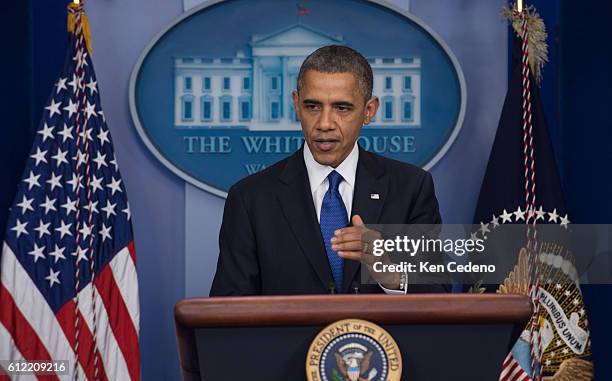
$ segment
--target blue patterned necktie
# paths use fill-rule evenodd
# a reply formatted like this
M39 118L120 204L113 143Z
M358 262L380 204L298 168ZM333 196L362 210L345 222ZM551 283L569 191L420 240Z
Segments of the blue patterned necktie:
M341 175L336 171L332 171L328 176L329 187L324 197L320 214L320 226L322 235L327 253L328 259L332 272L336 287L336 292L340 293L342 289L343 277L344 260L338 255L336 251L332 250L330 241L334 234L335 230L348 226L348 218L345 206L339 191L339 185L343 179Z

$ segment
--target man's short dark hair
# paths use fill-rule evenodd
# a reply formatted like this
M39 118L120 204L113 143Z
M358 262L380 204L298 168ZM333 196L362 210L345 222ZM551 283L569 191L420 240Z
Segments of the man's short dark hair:
M355 50L346 46L336 45L330 45L319 48L309 55L301 65L297 82L297 86L298 94L302 87L305 73L309 70L325 73L352 73L357 80L359 89L366 102L371 98L373 86L373 75L371 67L365 57Z

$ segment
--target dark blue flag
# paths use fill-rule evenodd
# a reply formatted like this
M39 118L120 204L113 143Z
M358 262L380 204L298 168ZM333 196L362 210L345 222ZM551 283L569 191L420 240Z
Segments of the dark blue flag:
M487 239L488 245L494 245L494 237L505 224L522 224L537 232L538 224L557 225L560 231L568 231L570 220L565 207L560 180L550 140L536 79L545 60L546 50L544 24L532 7L520 14L510 9L503 12L512 22L514 31L511 76L496 135L479 196L473 222L480 227L476 233L480 237ZM498 293L521 293L531 297L535 307L532 318L502 365L500 380L537 380L553 375L557 379L592 380L591 349L587 319L572 252L558 239L540 235L531 239L526 236L511 242L505 241L501 247L495 247L496 255L503 255L511 267L505 269L507 277L497 289Z

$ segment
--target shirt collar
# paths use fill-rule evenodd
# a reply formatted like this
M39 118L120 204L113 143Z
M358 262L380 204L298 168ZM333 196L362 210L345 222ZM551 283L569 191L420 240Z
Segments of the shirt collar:
M335 169L351 187L355 187L355 182L357 166L359 155L359 150L356 142L350 153L340 165L336 168L318 163L314 158L306 142L304 142L303 154L312 193L323 183L329 174Z

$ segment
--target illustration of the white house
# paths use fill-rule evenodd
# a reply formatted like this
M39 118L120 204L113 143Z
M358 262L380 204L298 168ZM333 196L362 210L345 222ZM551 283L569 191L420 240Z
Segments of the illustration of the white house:
M295 89L299 68L306 57L321 46L333 44L347 44L341 36L330 36L300 23L265 36L253 35L249 44L251 51L250 57L240 50L231 58L174 57L175 98L174 119L175 128L185 129L200 129L247 128L251 130L272 131L300 130L300 125L296 117L290 93ZM380 127L405 128L421 127L421 59L417 57L368 57L374 76L373 94L379 97L381 103L380 108L371 126Z

